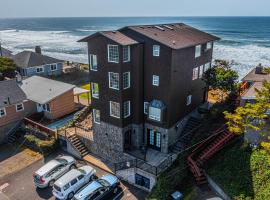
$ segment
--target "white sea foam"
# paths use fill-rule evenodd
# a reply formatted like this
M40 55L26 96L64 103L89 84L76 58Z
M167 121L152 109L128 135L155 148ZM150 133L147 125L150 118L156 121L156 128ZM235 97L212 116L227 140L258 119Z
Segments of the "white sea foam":
M33 50L36 45L40 45L44 53L51 56L62 59L80 62L87 63L87 57L86 53L87 51L85 43L77 43L78 40L85 36L77 36L73 33L69 31L38 31L16 30L2 30L0 33L0 39L3 45L16 53L25 50ZM256 44L250 45L232 45L228 44L216 43L214 51L214 58L225 59L234 62L233 68L237 70L240 74L240 78L242 77L259 63L270 66L270 48L260 46ZM85 30L85 32L89 31L97 31L95 30L87 29L82 29L81 31Z

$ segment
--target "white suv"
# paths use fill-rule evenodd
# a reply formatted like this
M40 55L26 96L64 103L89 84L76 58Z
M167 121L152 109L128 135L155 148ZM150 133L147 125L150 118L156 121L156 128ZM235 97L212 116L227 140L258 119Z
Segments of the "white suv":
M72 169L76 168L76 161L73 157L69 156L62 156L60 157L50 161L47 163L34 173L33 178L34 176L34 184L37 186L35 187L44 188L49 186L52 187L55 181L67 172Z
M89 166L83 166L77 169L73 169L64 175L54 183L53 190L53 195L58 199L63 200L67 199L71 199L78 190L86 184L96 178L96 170Z

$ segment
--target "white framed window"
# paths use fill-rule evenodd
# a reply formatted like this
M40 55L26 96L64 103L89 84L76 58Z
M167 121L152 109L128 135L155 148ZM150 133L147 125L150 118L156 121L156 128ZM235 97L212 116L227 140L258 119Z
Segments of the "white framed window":
M49 112L51 112L50 104L48 102L47 104L43 104L42 106L44 111Z
M99 85L96 83L91 83L91 89L92 97L98 99L99 97Z
M16 112L19 112L24 110L24 104L22 103L18 103L20 104L16 104Z
M119 90L119 75L118 73L110 72L109 73L109 88Z
M120 104L116 102L110 101L110 115L111 117L120 118Z
M159 86L159 76L155 75L153 75L152 82L153 85L155 86Z
M212 49L213 45L213 42L208 42L206 46L208 46L206 48L208 49L206 50L211 49Z
M123 89L131 88L130 87L130 72L124 72L123 75Z
M186 104L187 106L191 104L192 99L192 95L188 95L190 96L187 96L187 100Z
M211 63L209 62L210 63L206 63L204 67L204 72L206 72L210 67L211 69Z
M144 114L148 114L149 108L149 102L144 102Z
M195 48L195 58L202 56L201 55L201 45L197 45Z
M149 109L149 119L155 120L156 121L160 121L161 119L161 109L153 107L150 106Z
M130 62L130 46L123 46L123 62Z
M192 80L196 80L198 77L198 69L199 71L198 67L194 68L193 69L193 73Z
M100 110L94 109L93 110L93 119L94 123L100 124Z
M57 69L57 64L51 64L50 67L51 72L52 71L56 71Z
M157 57L160 56L160 46L158 45L153 45L153 56Z
M119 46L117 45L110 45L109 43L108 48L108 62L119 63Z
M125 118L129 117L131 113L130 108L130 101L125 101L123 104L123 110L124 118Z
M0 118L6 116L6 109L4 108L0 108Z
M199 68L199 78L202 78L204 71L204 66L202 64Z
M44 67L36 67L36 73L43 73L44 71Z
M90 70L95 71L97 71L97 55L91 54L89 55L90 69Z

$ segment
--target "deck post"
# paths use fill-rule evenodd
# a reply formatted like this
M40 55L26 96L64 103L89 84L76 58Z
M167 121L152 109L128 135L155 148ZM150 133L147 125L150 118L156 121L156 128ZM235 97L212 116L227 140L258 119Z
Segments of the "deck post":
M90 101L89 100L90 96L89 93L91 92L87 92L87 99L88 105L90 105Z

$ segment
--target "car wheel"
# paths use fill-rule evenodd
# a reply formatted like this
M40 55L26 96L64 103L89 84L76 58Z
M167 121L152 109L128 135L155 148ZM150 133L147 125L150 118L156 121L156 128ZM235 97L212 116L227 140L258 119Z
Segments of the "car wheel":
M92 175L89 180L89 182L93 181L97 179L97 176L96 175Z
M68 199L72 199L74 195L74 193L72 192L68 194Z
M71 165L69 169L72 170L70 169L75 169L76 168L75 165Z
M116 187L113 191L113 192L115 195L118 191L118 187Z
M48 187L53 187L55 180L51 180L48 185L50 186Z

